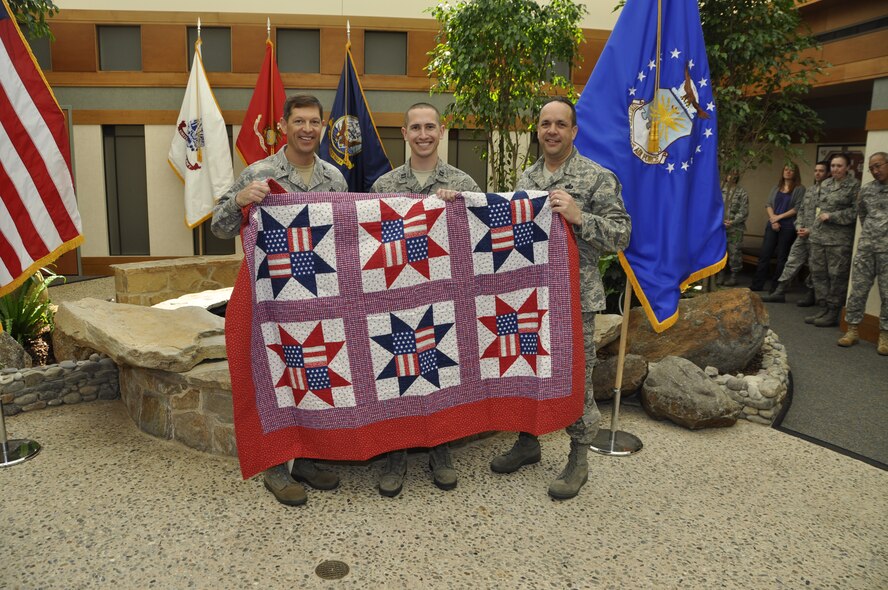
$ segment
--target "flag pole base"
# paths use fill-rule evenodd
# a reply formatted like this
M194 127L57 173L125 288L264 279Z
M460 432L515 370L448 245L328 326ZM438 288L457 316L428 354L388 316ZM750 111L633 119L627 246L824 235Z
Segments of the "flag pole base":
M612 456L627 456L638 452L642 449L643 445L642 441L634 435L623 431L613 431L605 429L599 429L599 431L589 448L593 451L600 454Z
M0 468L15 465L26 461L37 455L41 451L41 446L38 442L27 439L12 439L0 445Z

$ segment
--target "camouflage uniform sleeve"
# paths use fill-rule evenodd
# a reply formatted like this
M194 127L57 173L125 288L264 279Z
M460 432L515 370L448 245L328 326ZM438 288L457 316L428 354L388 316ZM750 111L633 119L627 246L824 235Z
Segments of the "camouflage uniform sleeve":
M748 194L743 188L737 187L736 192L734 197L736 205L736 214L732 222L734 226L745 223L748 218L749 210L749 201Z
M833 211L828 211L829 217L829 223L840 225L850 225L856 222L858 211L858 200L857 198L860 185L856 183L849 189L851 198L850 201L851 205L846 208Z
M803 223L806 213L806 209L808 204L808 193L807 188L803 193L798 205L797 211L794 223L795 230L805 227Z
M606 252L614 252L625 249L629 243L631 228L631 220L625 209L621 195L621 186L615 175L607 171L602 173L600 181L590 194L584 197L591 205L591 211L584 209L582 213L582 223L574 228L578 230L578 236L600 250Z
M461 178L457 188L453 189L463 192L483 192L473 178L467 174L464 174L463 178Z
M868 187L864 187L859 193L857 202L858 204L858 217L862 226L865 220L868 213L866 198L867 192Z
M235 198L238 193L251 182L252 177L246 170L239 177L220 198L214 206L211 224L211 232L220 239L230 239L239 235L242 218L242 210L237 204Z

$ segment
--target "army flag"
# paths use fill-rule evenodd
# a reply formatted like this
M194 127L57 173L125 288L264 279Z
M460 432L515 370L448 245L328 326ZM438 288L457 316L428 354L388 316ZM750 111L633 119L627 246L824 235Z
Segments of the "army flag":
M224 119L207 80L201 57L201 41L199 37L195 44L194 57L182 107L179 114L168 157L171 167L184 184L185 222L189 228L193 228L210 218L215 200L234 182L230 146Z
M83 240L80 215L77 206L72 178L70 145L65 117L16 23L7 2L0 3L0 296L13 291L40 268L80 245Z
M282 111L286 96L280 75L274 57L274 45L269 38L266 42L266 52L256 85L241 128L236 141L236 150L247 166L274 153L286 144L286 137L279 133L277 124L282 115Z
M365 98L362 87L355 70L349 42L346 46L346 57L334 102L325 132L320 145L320 157L336 166L340 170L347 181L350 192L369 192L372 185L380 176L392 170Z
M619 259L655 331L664 331L677 320L680 293L691 283L719 271L725 264L726 245L717 162L717 113L696 0L628 0L576 106L579 129L575 144L579 152L615 172L622 184L622 194L633 224L630 244Z

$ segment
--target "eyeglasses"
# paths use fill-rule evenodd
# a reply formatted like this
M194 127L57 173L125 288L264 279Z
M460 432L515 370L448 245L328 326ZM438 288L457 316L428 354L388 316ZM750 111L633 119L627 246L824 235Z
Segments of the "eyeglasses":
M869 169L870 172L874 172L882 167L882 166L886 165L886 162L882 162L882 163L870 165L868 169Z

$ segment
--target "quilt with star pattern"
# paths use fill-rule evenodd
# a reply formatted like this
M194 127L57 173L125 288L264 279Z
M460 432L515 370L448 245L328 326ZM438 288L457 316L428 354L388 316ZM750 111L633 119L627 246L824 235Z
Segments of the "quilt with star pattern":
M243 478L296 457L336 460L364 460L395 449L432 446L485 431L525 431L540 435L569 425L581 415L585 375L576 244L571 229L550 209L546 192L465 193L450 204L431 196L342 193L269 194L261 204L245 209L241 235L245 256L226 314L226 339L232 384L237 447Z

